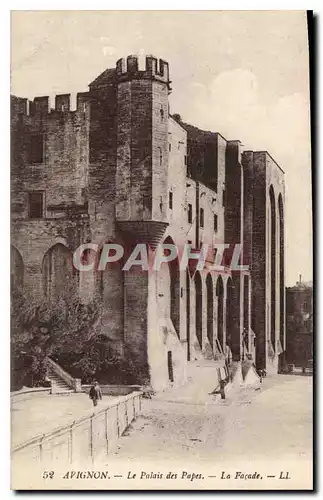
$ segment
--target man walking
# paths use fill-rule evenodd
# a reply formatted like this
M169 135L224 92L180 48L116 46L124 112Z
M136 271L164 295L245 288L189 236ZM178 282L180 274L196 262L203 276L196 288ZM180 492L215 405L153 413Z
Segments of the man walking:
M93 384L90 389L89 396L93 403L93 406L97 406L97 403L99 399L102 400L102 392L100 387L97 381L94 381Z

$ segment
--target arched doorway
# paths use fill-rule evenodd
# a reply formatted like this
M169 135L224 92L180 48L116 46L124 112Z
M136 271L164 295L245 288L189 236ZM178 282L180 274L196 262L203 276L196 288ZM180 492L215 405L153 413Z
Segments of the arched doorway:
M67 247L59 243L50 248L46 253L43 259L42 267L43 283L45 297L50 301L53 302L57 301L60 297L72 297L76 290L76 283L77 283L75 270L73 269L72 253Z
M220 344L223 352L225 352L224 339L223 319L224 307L224 291L223 280L221 275L219 275L217 279L216 289L217 303L217 337Z
M213 351L213 335L214 327L213 300L213 282L212 278L210 274L209 273L206 279L207 299L207 336L212 349Z
M167 263L168 265L170 276L170 317L179 338L180 336L180 279L179 264L177 256L175 259ZM169 237L162 243L165 245L169 244L175 246L173 239Z
M284 264L284 210L283 205L282 196L280 193L278 198L279 216L279 257L280 267L279 271L280 281L280 341L283 350L284 348L284 331L285 323L284 319L285 317L284 313L285 305L285 286L284 279L285 273Z
M271 260L270 258L271 266L271 303L270 326L270 338L272 346L273 351L275 352L275 334L276 326L275 328L276 312L276 212L274 191L271 185L269 190L270 206L270 225L271 229L270 234L270 250Z
M189 362L190 358L190 313L191 305L190 307L191 302L190 293L190 275L188 269L186 271L186 321L187 349L187 359Z
M249 345L249 332L250 328L249 321L249 276L244 275L246 276L243 277L244 281L244 298L243 296L244 301L243 306L244 304L244 321L243 340L244 344L243 345L243 359L247 353L249 353L250 346Z
M196 336L200 346L202 349L202 283L200 273L196 271L194 280L195 284L195 309L196 317L195 315L196 320L195 322L196 332Z
M228 278L227 284L226 305L226 343L230 348L232 351L233 331L233 319L234 321L233 312L233 302L234 298L233 293L233 286L232 279Z

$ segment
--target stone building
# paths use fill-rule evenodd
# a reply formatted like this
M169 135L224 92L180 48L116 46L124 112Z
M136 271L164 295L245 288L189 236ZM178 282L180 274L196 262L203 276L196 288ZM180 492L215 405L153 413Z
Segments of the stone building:
M277 371L285 349L284 256L284 173L267 152L244 151L239 140L227 140L219 133L203 131L182 121L179 115L170 115L168 97L171 91L168 62L147 55L145 69L140 71L136 55L117 61L116 68L106 70L89 85L89 91L77 95L76 110L70 110L70 95L56 95L54 109L50 109L48 96L37 97L32 101L12 96L12 251L11 268L12 282L23 287L26 295L52 300L74 289L82 301L102 300L101 333L120 356L131 357L143 368L155 389L163 389L171 383L180 384L186 380L188 367L196 362L213 362L222 367L226 356L240 371L241 363L255 361L257 368ZM122 261L107 266L104 271L77 272L73 267L72 256L78 246L87 242L98 244L117 242L130 251L136 243L146 243L153 255L159 243L175 244L180 253L188 243L198 252L202 245L227 244L220 272L205 268L199 272L193 264L184 270L180 269L179 258L162 265L160 271L138 271L138 266L123 271ZM243 272L231 270L232 247L242 244L240 263L250 267ZM209 264L213 263L216 252L210 251L207 257Z
M289 364L305 367L313 357L313 287L312 283L302 282L301 277L294 287L286 287L286 357Z

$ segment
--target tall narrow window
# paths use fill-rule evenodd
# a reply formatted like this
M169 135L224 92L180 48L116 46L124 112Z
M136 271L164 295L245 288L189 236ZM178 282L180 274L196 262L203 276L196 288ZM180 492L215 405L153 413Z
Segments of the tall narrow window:
M217 214L214 214L214 232L217 233L218 229L218 218Z
M188 223L190 223L191 225L192 221L192 204L188 204Z
M203 228L204 228L204 209L202 208L200 208L200 227Z
M162 165L163 157L162 150L161 148L157 148L159 149L159 158L160 166Z
M173 207L173 194L170 190L169 195L169 209L171 209L172 211Z
M43 192L32 192L34 193L29 193L29 217L32 219L38 219L43 217Z
M143 208L146 210L150 210L151 208L151 195L149 194L144 194L143 197Z
M42 163L43 161L43 134L33 134L30 136L29 153L29 163L33 164Z

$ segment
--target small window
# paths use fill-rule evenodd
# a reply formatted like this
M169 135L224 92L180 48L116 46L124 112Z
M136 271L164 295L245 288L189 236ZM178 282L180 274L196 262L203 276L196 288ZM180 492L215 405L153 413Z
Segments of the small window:
M216 233L218 230L218 217L215 213L214 215L214 232Z
M204 209L202 208L200 208L200 227L203 228L204 228Z
M143 197L143 208L147 210L150 210L151 208L151 195L144 194Z
M164 119L164 111L162 107L160 110L161 121L165 120Z
M43 134L34 134L30 136L29 153L29 163L33 164L42 163L43 161Z
M169 151L170 153L172 148L171 147L171 143L169 143Z
M170 190L169 195L169 209L171 209L172 211L173 207L173 194Z
M190 223L191 225L192 221L192 204L188 204L188 223Z
M34 193L29 193L29 216L31 219L35 219L42 218L43 216L43 192L32 192Z
M187 155L185 155L184 158L184 163L187 167Z
M161 148L157 148L159 149L159 158L160 166L162 165L163 157L162 150Z

